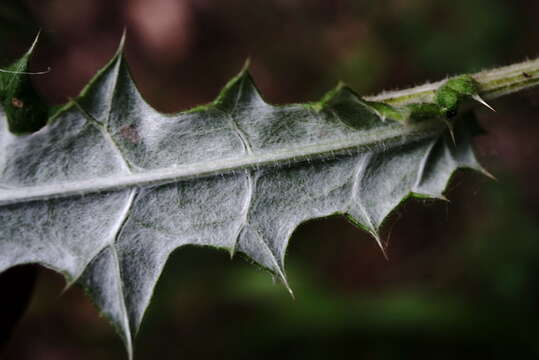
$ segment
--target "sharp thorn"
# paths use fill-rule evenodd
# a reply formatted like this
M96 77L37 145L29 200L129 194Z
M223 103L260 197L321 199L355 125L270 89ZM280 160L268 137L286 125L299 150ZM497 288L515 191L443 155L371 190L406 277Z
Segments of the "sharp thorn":
M65 285L58 296L59 297L63 296L67 291L71 289L75 282L70 281L70 282Z
M31 46L26 53L26 55L28 55L32 54L35 48L36 47L41 35L42 30L40 28L37 33L33 41Z
M446 120L445 121L445 122L448 128L448 130L450 134L453 144L456 146L456 139L454 133L454 129L453 125L450 121Z
M293 300L297 300L296 299L295 295L292 289L288 287L287 288L287 289L289 293Z
M378 234L376 234L372 233L378 245L381 250L384 257L386 261L389 261L389 258L386 251L386 247L383 244Z
M274 280L279 279L294 300L295 300L295 296L294 293L289 284L282 268L278 267L274 270L273 274L274 276L273 275Z
M282 282L292 298L294 300L296 299L293 291L289 285L287 280L283 273L281 271L279 275L279 276Z
M477 95L473 95L472 98L494 112L496 112L496 110L492 107L478 95L476 94Z
M247 57L241 70L241 73L249 72L248 71L251 66L251 57Z
M436 195L436 199L438 199L446 202L450 202L450 201L447 197L442 194L438 194L440 195Z
M481 167L480 172L484 174L486 176L495 181L498 181L498 179L492 174L488 171Z

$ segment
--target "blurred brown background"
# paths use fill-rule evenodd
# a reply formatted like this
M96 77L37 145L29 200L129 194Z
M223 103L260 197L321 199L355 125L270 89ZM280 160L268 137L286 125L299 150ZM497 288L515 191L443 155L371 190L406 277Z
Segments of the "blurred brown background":
M271 276L238 258L230 262L227 254L208 249L180 248L168 263L135 344L137 359L273 359L324 359L331 358L390 359L434 357L445 360L471 354L479 358L535 357L539 355L539 169L539 91L533 91L495 101L496 114L479 109L478 116L488 134L475 141L479 158L499 179L497 183L470 172L460 172L447 191L451 203L411 200L396 211L386 225L390 262L386 262L371 238L339 217L305 223L296 231L288 251L287 270L297 300L292 300L282 286L273 283ZM76 94L114 53L124 27L128 33L126 55L138 87L151 104L162 111L173 112L211 101L225 82L240 70L247 56L251 58L253 76L269 103L315 101L341 79L365 95L458 74L539 56L539 1L463 0L444 1L410 0L363 1L327 0L2 0L0 7L0 64L6 66L29 46L39 27L43 32L32 68L37 71L52 67L50 74L34 77L36 87L51 104L61 103ZM121 342L78 287L62 295L63 277L41 268L29 309L15 330L3 356L9 360L125 359ZM2 289L2 298L25 286L31 278L20 274ZM0 310L4 323L18 303Z

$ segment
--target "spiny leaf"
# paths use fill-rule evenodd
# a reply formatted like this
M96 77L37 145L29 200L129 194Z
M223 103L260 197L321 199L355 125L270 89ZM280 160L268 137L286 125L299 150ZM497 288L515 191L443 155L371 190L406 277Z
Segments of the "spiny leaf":
M43 116L39 111L24 114L29 126L19 125L19 113L4 101L0 115L0 272L20 264L37 263L64 274L70 284L77 282L85 288L100 309L112 322L124 340L128 353L132 358L132 340L139 327L158 278L170 253L184 245L209 246L243 253L278 276L287 287L284 265L285 253L290 236L298 225L310 219L342 214L379 240L379 229L385 218L400 202L411 196L441 198L449 178L456 169L465 167L483 171L474 156L470 143L473 115L466 113L454 119L454 143L448 135L445 112L449 109L435 102L394 106L362 99L345 86L339 86L318 103L274 106L264 102L246 69L230 81L213 103L174 115L161 114L148 105L137 90L129 74L121 50L79 95L55 113L44 127L37 132L18 135L12 133L33 130L33 116ZM2 94L14 94L22 83L29 84L27 75L21 73L2 78ZM465 94L452 88L458 98L454 106L476 93ZM24 106L42 109L35 98L28 98ZM19 71L25 70L29 53L16 65Z

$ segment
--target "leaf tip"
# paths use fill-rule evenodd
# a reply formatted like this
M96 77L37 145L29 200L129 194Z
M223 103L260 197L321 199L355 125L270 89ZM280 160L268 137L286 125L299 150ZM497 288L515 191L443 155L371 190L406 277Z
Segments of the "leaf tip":
M279 276L281 280L281 281L292 298L294 300L296 299L295 295L286 278L284 275L285 274L280 274Z
M235 245L231 246L231 247L227 249L231 260L233 259L236 253L236 249L237 250Z
M62 296L70 289L71 289L73 285L77 282L78 278L73 278L71 279L67 279L66 283L61 292L60 291L60 296Z
M282 266L279 265L274 271L275 271L275 275L277 276L288 292L292 298L293 299L295 300L295 296L293 291L290 285L289 284L283 269Z
M240 74L243 74L248 73L249 70L251 66L251 57L247 57L241 69Z
M127 355L128 360L133 360L134 358L134 351L130 335L127 340L126 338L125 344Z
M330 106L340 98L347 95L352 95L359 98L351 88L342 81L339 81L336 86L325 94L324 95L319 102L314 105L318 109L322 109Z
M125 46L127 34L127 29L125 26L122 31L122 35L121 35L120 39L116 53L116 56L119 56L123 54Z
M33 53L39 41L41 34L42 30L40 29L39 29L30 47L24 56L31 56Z
M248 70L251 61L247 59L245 64L240 72L227 83L219 93L217 97L212 104L221 108L222 110L229 111L233 110L238 104L242 103L258 102L259 105L264 103L262 96L253 79Z

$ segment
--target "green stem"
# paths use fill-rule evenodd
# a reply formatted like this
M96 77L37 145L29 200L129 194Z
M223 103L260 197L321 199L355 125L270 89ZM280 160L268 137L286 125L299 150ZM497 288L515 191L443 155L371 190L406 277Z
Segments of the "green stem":
M494 69L482 71L471 75L477 82L479 86L479 94L486 99L493 99L530 88L539 85L539 58L519 63ZM432 102L436 91L446 80L442 80L434 83L430 83L416 87L407 89L382 93L378 95L365 98L370 101L379 101L394 105L403 105L415 103Z

